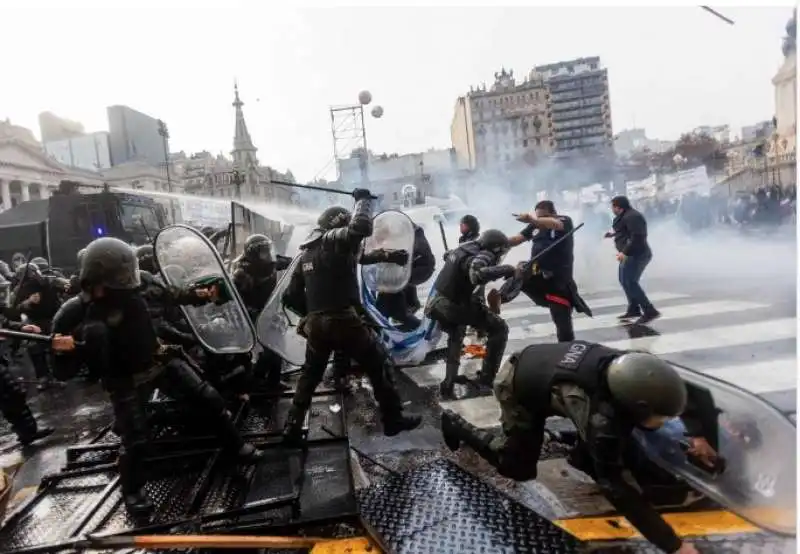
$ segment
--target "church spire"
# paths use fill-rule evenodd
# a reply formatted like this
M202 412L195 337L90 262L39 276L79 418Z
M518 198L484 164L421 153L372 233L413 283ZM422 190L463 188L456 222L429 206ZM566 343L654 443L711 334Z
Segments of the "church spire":
M232 105L235 109L235 131L233 147L231 154L236 165L245 171L250 167L258 167L256 156L257 149L254 145L247 128L242 109L244 104L239 97L238 83L234 83L234 88L235 98Z

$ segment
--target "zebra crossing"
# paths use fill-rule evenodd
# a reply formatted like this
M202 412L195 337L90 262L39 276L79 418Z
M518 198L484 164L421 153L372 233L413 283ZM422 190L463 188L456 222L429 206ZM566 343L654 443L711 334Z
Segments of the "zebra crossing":
M602 343L613 348L647 350L668 360L714 376L760 396L787 414L795 414L798 370L796 346L797 334L797 319L794 305L779 304L734 298L721 298L681 291L657 290L648 294L663 316L647 327L623 326L616 316L625 311L627 303L619 288L607 288L582 295L594 312L593 319L576 313L573 326L578 339ZM501 315L510 327L506 356L529 344L555 342L555 330L547 309L536 306L523 294L503 308ZM499 406L492 395L440 402L443 408L456 412L478 427L498 426ZM444 377L445 361L401 369L418 387L434 390ZM472 377L479 368L481 360L462 358L461 373ZM420 297L425 298L428 291L420 289Z

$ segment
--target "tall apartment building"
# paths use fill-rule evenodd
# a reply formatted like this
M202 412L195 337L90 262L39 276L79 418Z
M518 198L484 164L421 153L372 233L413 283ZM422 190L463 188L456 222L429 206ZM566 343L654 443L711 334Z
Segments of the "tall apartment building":
M38 117L42 143L47 142L56 141L79 137L85 134L84 128L81 123L63 118L56 115L51 112L46 111L40 113Z
M456 153L457 167L467 169L475 169L479 167L494 167L550 153L550 127L547 112L547 92L544 81L540 78L529 78L518 85L512 71L502 70L495 75L495 83L487 90L485 85L471 91L457 100L451 125L451 141Z
M109 139L112 165L119 165L131 161L143 161L155 167L163 166L165 162L163 138L159 134L158 119L128 107L120 105L107 107L109 127Z
M607 70L601 67L599 57L592 57L534 67L522 84L517 84L512 71L503 70L495 74L495 82L488 91L485 86L474 89L457 100L451 125L451 140L460 167L471 169L504 165L522 160L534 163L537 158L550 155L570 156L605 150L613 146L613 139Z
M600 57L590 57L544 65L536 66L531 73L531 79L540 79L545 82L548 90L548 104L551 130L550 145L554 152L563 155L581 154L613 147L613 134L607 69L601 68Z

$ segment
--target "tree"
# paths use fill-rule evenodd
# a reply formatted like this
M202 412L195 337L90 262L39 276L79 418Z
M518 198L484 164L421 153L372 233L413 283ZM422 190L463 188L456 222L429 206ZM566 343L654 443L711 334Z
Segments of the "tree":
M727 160L727 156L716 139L706 134L687 133L681 136L679 140L673 148L659 156L657 165L667 170L677 170L683 167L695 167L703 164L711 172L723 170Z

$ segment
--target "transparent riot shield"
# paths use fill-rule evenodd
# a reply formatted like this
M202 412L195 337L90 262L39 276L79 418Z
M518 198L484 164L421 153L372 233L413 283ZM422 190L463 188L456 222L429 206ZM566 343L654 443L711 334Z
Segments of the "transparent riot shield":
M305 360L306 340L297 333L297 324L300 318L284 306L283 296L289 286L292 277L301 259L299 254L285 271L276 285L270 298L258 318L257 327L258 340L263 347L273 351L289 363L296 366L302 366Z
M761 398L730 384L681 366L675 366L689 387L701 388L709 393L705 411L716 414L716 437L710 437L725 462L720 471L713 471L687 456L683 424L674 422L656 432L635 431L634 435L648 457L666 470L682 478L696 490L762 529L783 535L796 536L796 427L789 418Z
M362 266L361 276L369 290L381 293L397 293L405 288L411 276L415 232L413 223L407 215L397 210L389 210L376 215L373 220L373 234L365 240L364 247L365 254L381 249L392 250L406 250L409 254L408 263L404 266L388 263L384 263Z
M182 306L183 311L197 338L206 349L216 354L237 354L250 352L255 345L255 333L241 299L214 246L200 231L184 225L173 225L163 228L154 239L154 251L162 276L168 285L184 288L201 287L212 282L221 283L224 303L211 303L201 306Z

